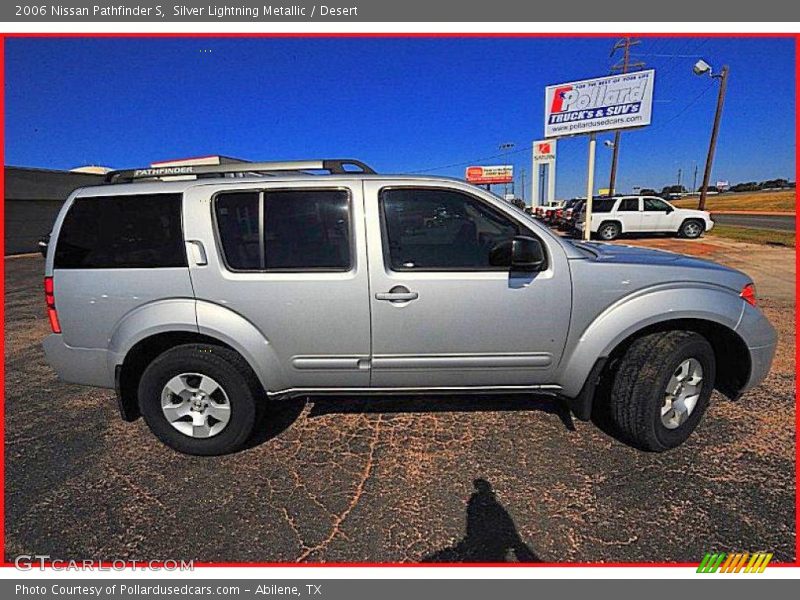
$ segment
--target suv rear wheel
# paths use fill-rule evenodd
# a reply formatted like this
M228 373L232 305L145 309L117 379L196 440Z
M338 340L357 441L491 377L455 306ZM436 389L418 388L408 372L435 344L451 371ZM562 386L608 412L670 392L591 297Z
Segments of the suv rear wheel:
M241 448L250 436L256 423L259 401L259 384L249 366L240 355L230 349L206 344L188 344L172 348L159 355L145 370L139 383L138 394L141 413L152 432L164 443L180 452L196 455L218 455L233 452Z
M683 221L679 231L679 235L684 238L695 239L701 236L705 229L704 225L701 221L694 219Z
M610 222L603 222L598 229L598 234L599 238L605 241L610 241L616 239L620 235L621 231L620 225L618 223L609 221Z
M617 429L627 441L642 449L659 452L673 448L684 442L696 427L707 407L715 379L715 357L712 347L702 335L688 331L668 331L646 335L633 342L622 358L612 385L610 404L610 417Z

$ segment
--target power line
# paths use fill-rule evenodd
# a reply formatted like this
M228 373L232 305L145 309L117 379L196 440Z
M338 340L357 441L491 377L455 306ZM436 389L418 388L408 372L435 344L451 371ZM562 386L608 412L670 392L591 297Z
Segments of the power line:
M670 54L648 53L632 53L631 56L642 57L656 57L679 58L696 58L702 56L699 54Z
M524 147L520 149L510 152L505 152L485 157L472 159L472 160L422 169L407 171L408 174L419 174L448 169L463 166L468 166L485 161L509 156L527 152L532 152L532 148Z
M694 40L690 40L689 43L683 46L678 51L676 47L676 52L671 60L666 62L667 68L658 73L659 77L662 78L676 70L679 66L683 64L680 60L675 59L681 57L694 58L699 56L698 52L709 40L707 39L702 41L694 48L693 53L689 50Z
M661 127L665 126L673 121L679 117L683 114L693 105L701 99L710 89L714 87L712 82L705 88L693 99L671 118L665 122L660 124Z

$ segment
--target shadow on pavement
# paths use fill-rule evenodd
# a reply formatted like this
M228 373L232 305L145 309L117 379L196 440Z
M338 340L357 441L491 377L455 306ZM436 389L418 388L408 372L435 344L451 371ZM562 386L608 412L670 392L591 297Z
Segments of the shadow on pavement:
M549 396L537 396L525 394L503 395L485 395L463 394L461 395L448 395L344 396L315 396L308 399L314 403L308 416L313 417L331 414L366 413L379 413L383 414L402 413L469 412L517 411L536 411L557 415L567 430L574 431L575 427L569 410L564 402Z
M254 448L278 436L288 429L300 416L308 401L313 405L307 416L311 418L332 414L374 414L452 412L531 411L537 411L556 415L567 430L574 431L575 427L569 410L565 403L550 396L516 395L466 395L389 396L371 395L348 396L327 395L269 401L252 435L241 451Z
M466 532L464 538L453 546L445 548L423 558L421 562L450 563L494 563L513 562L511 557L522 563L541 562L537 556L522 540L510 515L497 499L490 483L480 478L473 481L475 489L467 504L466 513Z

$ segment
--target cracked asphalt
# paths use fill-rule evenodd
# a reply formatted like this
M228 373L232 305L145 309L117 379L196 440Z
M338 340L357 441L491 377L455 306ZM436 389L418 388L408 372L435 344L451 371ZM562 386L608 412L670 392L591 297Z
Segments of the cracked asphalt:
M198 458L179 455L157 442L141 420L129 425L118 418L112 392L59 383L45 362L40 344L48 331L41 289L42 260L36 256L5 259L6 560L20 554L44 554L63 559L192 559L205 562L482 562L527 561L562 562L699 561L707 551L773 551L780 562L795 560L795 442L794 249L719 244L708 238L696 243L655 240L642 243L694 253L742 268L741 262L759 261L754 271L763 309L781 333L778 355L767 381L734 404L715 394L709 412L691 439L679 449L660 455L632 450L591 423L573 422L559 405L544 397L336 398L286 402L273 409L248 449L226 458Z

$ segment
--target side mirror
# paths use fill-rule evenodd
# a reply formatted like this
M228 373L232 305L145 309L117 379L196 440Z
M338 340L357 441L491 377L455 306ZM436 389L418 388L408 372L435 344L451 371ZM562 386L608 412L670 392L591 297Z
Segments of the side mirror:
M672 206L668 206L666 210L666 213L669 214L675 210Z
M526 236L517 236L512 240L511 259L511 269L514 270L531 272L543 270L545 263L545 254L540 240Z

